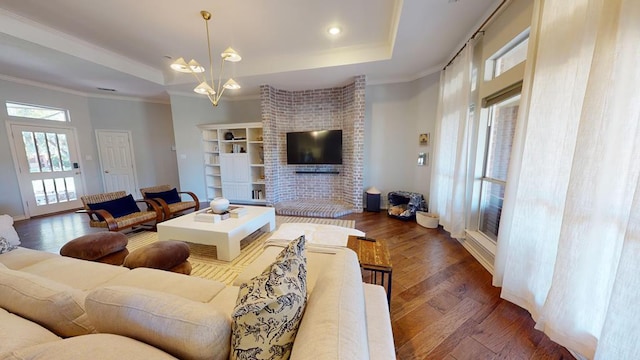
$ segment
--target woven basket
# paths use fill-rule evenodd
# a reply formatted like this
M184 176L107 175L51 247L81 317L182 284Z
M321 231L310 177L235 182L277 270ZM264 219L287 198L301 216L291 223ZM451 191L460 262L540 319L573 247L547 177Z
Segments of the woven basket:
M437 228L439 223L439 217L437 214L424 212L420 211L416 211L416 220L418 224L426 228Z

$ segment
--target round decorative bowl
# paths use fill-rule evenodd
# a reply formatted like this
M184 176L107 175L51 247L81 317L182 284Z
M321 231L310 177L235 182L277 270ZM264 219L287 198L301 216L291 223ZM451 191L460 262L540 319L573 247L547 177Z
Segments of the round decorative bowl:
M213 213L218 214L224 213L228 209L229 205L229 200L221 197L218 197L213 199L210 203L210 207Z

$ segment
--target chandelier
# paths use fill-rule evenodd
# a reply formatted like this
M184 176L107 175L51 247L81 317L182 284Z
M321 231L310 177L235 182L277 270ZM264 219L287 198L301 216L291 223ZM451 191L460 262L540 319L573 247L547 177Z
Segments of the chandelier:
M225 89L239 89L240 85L230 77L222 86L222 75L225 61L234 62L240 62L241 56L229 46L221 55L222 59L218 75L217 89L214 81L213 64L213 60L211 48L210 33L208 23L211 18L211 13L203 10L200 13L205 22L207 37L210 79L207 79L205 68L193 59L187 63L181 56L169 66L175 70L182 73L192 73L197 80L199 84L193 91L199 94L206 95L214 106L217 106L220 99Z

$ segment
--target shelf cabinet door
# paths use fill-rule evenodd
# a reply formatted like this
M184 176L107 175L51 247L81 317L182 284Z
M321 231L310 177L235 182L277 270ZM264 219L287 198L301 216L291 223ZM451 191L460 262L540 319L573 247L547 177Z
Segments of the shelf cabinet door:
M220 160L221 174L223 182L250 182L250 167L248 154L220 154Z
M245 183L224 183L223 181L222 187L222 191L225 197L226 198L231 201L244 201L251 200L251 184Z

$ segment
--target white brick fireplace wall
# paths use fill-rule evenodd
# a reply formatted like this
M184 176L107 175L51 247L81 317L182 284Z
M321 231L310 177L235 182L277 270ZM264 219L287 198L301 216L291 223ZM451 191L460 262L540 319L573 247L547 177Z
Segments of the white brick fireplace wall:
M267 85L261 86L261 104L264 133L265 169L267 201L269 205L290 201L300 202L329 201L338 204L346 204L356 212L362 212L365 97L366 76L356 76L353 83L343 87L326 89L299 91L291 91L279 90ZM286 165L286 132L321 130L324 129L341 129L343 133L343 164L314 166L296 165ZM319 173L309 174L295 173L301 171L336 171L340 174Z

